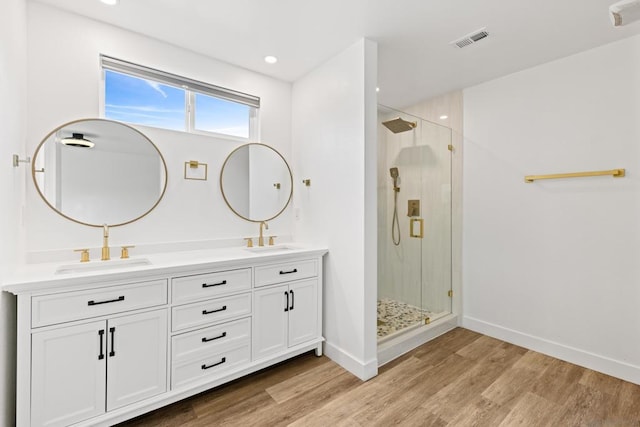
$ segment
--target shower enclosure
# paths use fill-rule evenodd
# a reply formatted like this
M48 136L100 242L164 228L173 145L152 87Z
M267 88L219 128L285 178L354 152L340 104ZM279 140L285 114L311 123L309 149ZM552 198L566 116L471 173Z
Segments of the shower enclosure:
M378 339L380 344L405 332L436 321L450 314L452 310L451 288L452 284L451 187L451 171L452 157L451 146L452 134L451 129L391 108L378 106Z

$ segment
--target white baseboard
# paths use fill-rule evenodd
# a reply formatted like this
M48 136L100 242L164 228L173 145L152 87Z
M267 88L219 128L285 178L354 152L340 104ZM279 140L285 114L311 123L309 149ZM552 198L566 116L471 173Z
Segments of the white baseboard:
M325 342L324 348L324 352L326 356L360 379L366 381L376 376L377 374L378 363L376 359L365 362L359 360L349 353L329 342Z
M535 336L470 317L464 316L462 326L473 331L541 353L587 368L640 385L640 367L617 360Z

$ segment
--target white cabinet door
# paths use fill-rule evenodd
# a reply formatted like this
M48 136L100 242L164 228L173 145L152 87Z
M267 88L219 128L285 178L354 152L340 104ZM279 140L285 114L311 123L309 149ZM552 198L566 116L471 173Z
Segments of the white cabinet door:
M288 315L288 286L285 285L258 290L254 294L253 338L253 344L252 348L253 360L258 360L262 358L279 352L287 348L287 339L288 335L287 331Z
M107 410L112 410L164 392L167 386L167 310L158 310L150 312L109 319L107 327L108 338L107 357L108 361L107 374Z
M290 347L318 338L319 334L318 329L318 316L317 279L312 279L293 283L289 287L290 308L289 312L288 343Z
M106 321L98 321L80 325L60 328L43 332L32 333L32 391L31 412L33 426L65 426L105 413L106 351Z

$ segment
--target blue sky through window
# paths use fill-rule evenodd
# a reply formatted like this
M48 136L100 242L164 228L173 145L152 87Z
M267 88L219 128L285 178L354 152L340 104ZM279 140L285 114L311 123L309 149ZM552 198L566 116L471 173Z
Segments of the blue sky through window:
M205 131L247 138L249 137L249 127L250 107L246 105L237 103L206 95L197 93L195 97L195 129Z
M185 130L185 90L140 78L105 69L105 118L132 123L176 130Z

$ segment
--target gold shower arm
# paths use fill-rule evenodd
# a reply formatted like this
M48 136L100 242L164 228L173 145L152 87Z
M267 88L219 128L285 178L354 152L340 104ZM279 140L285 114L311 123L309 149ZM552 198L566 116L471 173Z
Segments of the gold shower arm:
M546 175L529 175L524 178L525 182L528 183L534 182L535 180L552 179L571 178L584 177L601 176L605 176L610 175L614 177L625 177L625 168L622 169L617 169L601 171L575 172L577 173L548 174Z

